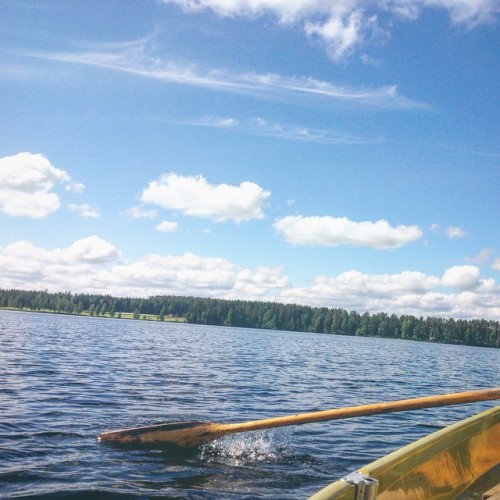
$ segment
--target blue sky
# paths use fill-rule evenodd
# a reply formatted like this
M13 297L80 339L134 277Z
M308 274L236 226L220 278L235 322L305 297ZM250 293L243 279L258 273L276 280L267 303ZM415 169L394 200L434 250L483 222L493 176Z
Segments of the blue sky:
M130 0L0 1L0 287L142 296L170 294L253 300L273 300L364 311L466 318L500 319L500 235L499 6L495 0L340 0L334 3L317 0Z

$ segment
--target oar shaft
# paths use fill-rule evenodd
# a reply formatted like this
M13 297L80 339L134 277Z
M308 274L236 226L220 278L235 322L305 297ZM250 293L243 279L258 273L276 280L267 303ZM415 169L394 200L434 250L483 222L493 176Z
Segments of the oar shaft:
M158 444L174 445L178 447L193 447L216 439L226 435L242 432L273 428L290 425L295 425L330 420L340 419L433 407L469 403L496 399L500 399L500 388L482 390L443 395L432 396L388 402L334 409L240 423L204 423L196 422L161 424L131 429L127 429L102 433L98 438L100 442L130 445L137 444L151 446Z
M451 405L470 403L491 400L500 399L500 388L496 388L441 395L431 396L387 402L320 411L266 419L241 423L220 424L225 433L231 433L258 430L291 425L295 425L330 420L343 419L371 415Z

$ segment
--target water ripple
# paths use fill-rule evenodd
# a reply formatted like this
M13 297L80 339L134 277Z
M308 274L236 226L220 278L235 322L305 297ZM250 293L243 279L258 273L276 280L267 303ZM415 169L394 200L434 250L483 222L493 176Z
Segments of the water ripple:
M118 320L0 311L0 497L144 498L149 497L203 499L305 498L327 483L384 454L448 424L494 405L485 403L306 425L230 436L185 454L173 454L165 450L118 449L97 444L96 436L105 430L164 422L199 420L227 422L257 419L330 408L500 385L500 374L490 368L499 365L499 350L390 340Z

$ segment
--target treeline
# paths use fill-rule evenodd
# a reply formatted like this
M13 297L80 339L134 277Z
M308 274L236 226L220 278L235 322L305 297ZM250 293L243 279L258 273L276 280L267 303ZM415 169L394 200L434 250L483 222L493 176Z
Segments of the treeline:
M480 319L471 320L415 317L411 315L396 316L383 313L363 314L338 308L315 308L306 306L268 302L228 300L176 296L153 296L145 299L137 298L123 298L106 295L59 293L50 293L46 291L0 290L0 307L72 314L88 314L99 316L121 317L121 313L133 313L135 318L145 315L156 315L160 321L167 316L184 317L188 323L310 332L356 336L364 336L407 339L478 346L500 347L500 322Z

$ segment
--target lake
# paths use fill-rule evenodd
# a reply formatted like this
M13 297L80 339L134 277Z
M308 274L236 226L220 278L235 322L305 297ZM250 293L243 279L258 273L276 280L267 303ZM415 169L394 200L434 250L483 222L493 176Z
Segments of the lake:
M451 423L496 405L489 402L319 423L229 436L189 453L175 454L160 450L135 450L117 449L97 443L96 436L102 431L168 421L206 420L219 422L251 420L338 407L500 386L500 350L409 341L98 318L0 311L0 497L60 495L85 498L91 495L120 498L149 497L204 499L305 498L331 481L399 447Z

